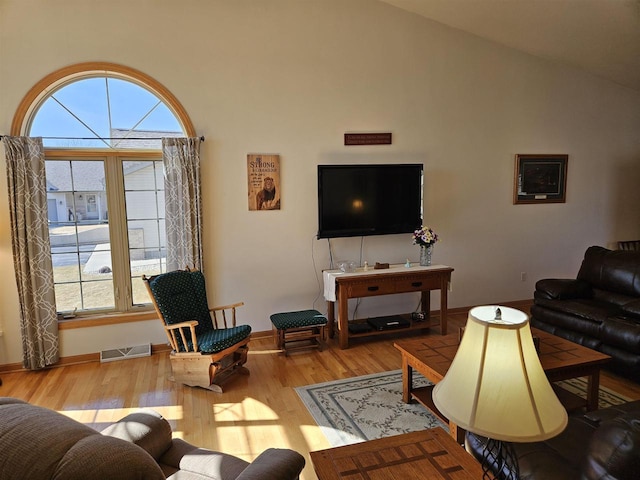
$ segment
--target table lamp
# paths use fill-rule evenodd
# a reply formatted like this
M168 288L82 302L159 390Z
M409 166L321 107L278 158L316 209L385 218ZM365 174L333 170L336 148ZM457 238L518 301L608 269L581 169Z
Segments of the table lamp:
M519 472L517 458L511 445L503 442L529 442L542 441L555 436L563 431L568 421L567 413L554 392L540 363L534 344L529 324L529 317L523 312L509 307L481 306L470 310L467 323L457 352L451 365L444 378L433 389L433 400L435 405L446 418L468 431L489 438L483 457L484 478L490 478L491 464L500 472L511 472L511 478L519 478Z

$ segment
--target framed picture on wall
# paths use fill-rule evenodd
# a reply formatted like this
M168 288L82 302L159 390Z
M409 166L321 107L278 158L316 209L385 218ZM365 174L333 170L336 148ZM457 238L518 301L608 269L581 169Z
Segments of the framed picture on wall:
M280 159L279 155L269 154L249 154L247 157L248 181L248 203L250 211L280 210L281 200L280 169Z
M566 203L566 187L568 155L560 154L516 154L515 159L514 204L553 203Z

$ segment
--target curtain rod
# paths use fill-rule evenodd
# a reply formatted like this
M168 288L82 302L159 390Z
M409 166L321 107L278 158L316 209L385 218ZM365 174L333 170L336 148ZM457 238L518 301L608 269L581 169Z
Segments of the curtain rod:
M43 139L69 140L162 140L162 138L180 138L178 137L62 137L48 136L44 136ZM199 139L203 142L205 141L205 137L200 135ZM0 135L0 140L1 140L8 135Z

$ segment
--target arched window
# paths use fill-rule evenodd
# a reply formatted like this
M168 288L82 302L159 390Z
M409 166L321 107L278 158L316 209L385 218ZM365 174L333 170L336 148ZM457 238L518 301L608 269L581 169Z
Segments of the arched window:
M161 137L194 136L192 124L179 102L159 83L138 71L118 65L102 63L85 63L61 69L44 78L29 91L18 108L12 126L12 135L43 136L46 164L49 228L57 310L66 316L120 312L129 313L149 307L150 301L140 277L165 271L166 247L163 173L161 154Z

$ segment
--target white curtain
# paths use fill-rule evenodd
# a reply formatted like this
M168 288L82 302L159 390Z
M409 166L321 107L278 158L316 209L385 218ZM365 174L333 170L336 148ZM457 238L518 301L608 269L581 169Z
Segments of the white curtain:
M165 200L167 244L167 271L190 267L203 270L202 239L202 211L200 161L200 138L163 138L162 143L165 183Z
M42 138L16 137L4 136L3 140L5 147L11 226L13 256L20 307L20 321L22 337L24 367L30 369L39 369L55 363L59 360L59 344L52 262L48 226L45 162Z

